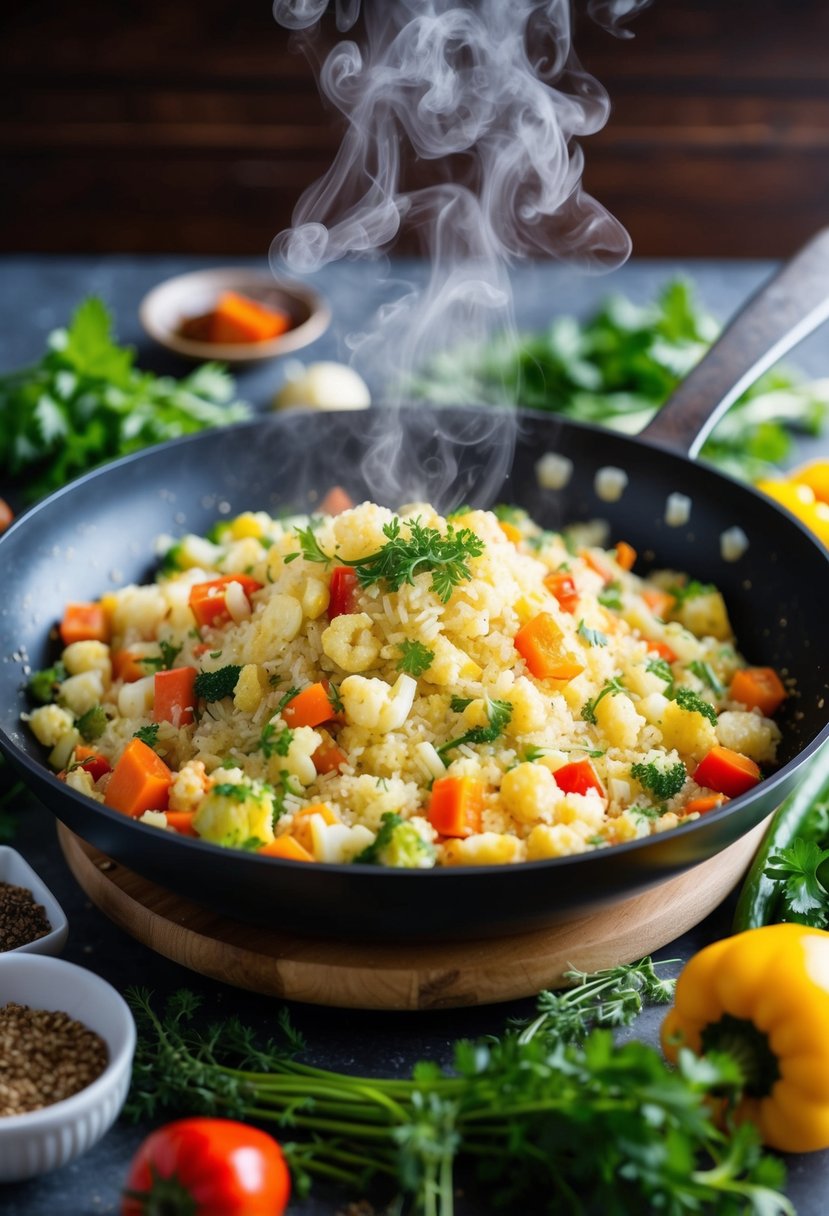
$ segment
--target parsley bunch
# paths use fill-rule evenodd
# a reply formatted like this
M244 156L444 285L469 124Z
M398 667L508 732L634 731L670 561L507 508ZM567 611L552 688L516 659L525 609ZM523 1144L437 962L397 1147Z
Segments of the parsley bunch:
M697 303L691 284L677 278L666 284L655 301L640 306L624 296L611 296L589 317L557 316L543 332L489 338L485 346L473 345L444 351L419 371L412 387L412 396L437 404L478 403L500 405L511 404L569 417L632 434L640 431L706 351L719 332L717 322ZM795 433L820 434L829 413L829 396L823 383L802 384L787 370L777 368L765 374L744 394L719 423L702 449L702 457L735 476L754 481L785 462Z
M297 1059L306 1047L284 1010L278 1015L279 1038L260 1045L252 1031L232 1017L201 1029L194 1023L199 1001L191 992L175 993L163 1014L156 1013L148 991L127 992L140 1030L127 1113L157 1119L163 1110L254 1120L275 1126L301 1196L316 1176L337 1182L354 1197L372 1183L380 1195L397 1191L396 1212L453 1216L456 1163L466 1161L498 1210L518 1213L659 1212L705 1216L793 1216L793 1207L779 1191L785 1178L782 1162L763 1155L751 1125L724 1133L713 1122L710 1098L717 1094L718 1106L739 1094L740 1067L726 1055L681 1053L676 1069L668 1066L656 1050L642 1042L615 1043L607 1025L628 1024L646 1000L670 1000L672 981L659 979L649 958L641 963L588 975L576 972L573 990L540 996L536 1019L484 1040L455 1042L449 1070L430 1059L418 1062L409 1079L353 1076L316 1067Z
M345 561L345 565L353 567L362 586L383 582L390 591L398 591L404 583L413 584L415 575L427 571L432 573L431 589L443 603L448 602L454 587L472 578L468 563L469 558L480 556L484 550L484 542L469 528L456 529L450 521L445 534L422 524L418 518L405 521L408 536L403 535L400 520L396 517L382 528L387 541L377 552L360 559Z
M100 299L88 298L77 309L68 328L55 330L49 337L47 351L35 366L0 376L0 473L6 477L26 477L26 496L31 499L46 494L101 463L148 446L211 427L224 425L249 417L249 407L234 399L234 382L220 366L207 363L180 380L139 371L133 364L133 350L116 345L111 336L111 316Z

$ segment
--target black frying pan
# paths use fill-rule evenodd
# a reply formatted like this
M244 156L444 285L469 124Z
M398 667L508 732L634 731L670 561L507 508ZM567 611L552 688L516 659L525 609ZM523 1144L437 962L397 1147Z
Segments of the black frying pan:
M794 788L803 766L829 737L829 684L825 636L828 553L790 516L758 493L687 457L744 385L829 314L829 238L823 232L754 300L648 429L643 441L537 414L465 409L317 413L293 412L194 437L143 452L88 475L34 508L0 538L0 746L31 788L71 829L140 874L231 915L306 932L358 938L470 937L519 931L628 896L712 856L758 824ZM797 678L797 695L787 699L780 721L783 734L779 769L754 789L684 828L588 854L514 866L408 872L353 865L310 865L258 857L155 830L89 801L61 783L45 768L41 749L18 719L26 707L24 662L40 668L54 659L47 637L67 600L96 598L116 580L141 582L153 575L153 542L160 533L204 532L218 516L247 509L309 509L334 479L355 497L380 496L395 508L417 496L433 498L443 510L460 503L518 502L546 526L599 517L608 520L611 540L625 539L637 548L642 566L671 567L717 585L724 592L741 649L753 663L773 666ZM536 481L535 462L547 450L568 456L575 474L562 491L543 490ZM598 499L593 485L597 472L607 464L626 470L629 485L617 503ZM665 523L665 499L676 490L692 498L691 522L681 528ZM720 536L735 525L744 531L749 545L739 560L724 560ZM403 447L388 442L390 420L406 427ZM378 461L364 459L383 435ZM386 474L377 495L377 470Z

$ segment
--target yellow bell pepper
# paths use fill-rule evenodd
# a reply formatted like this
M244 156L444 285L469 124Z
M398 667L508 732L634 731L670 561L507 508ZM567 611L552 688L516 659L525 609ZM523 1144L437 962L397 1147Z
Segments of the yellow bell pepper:
M699 1054L722 1049L739 1062L744 1078L743 1095L735 1110L736 1121L753 1121L765 1144L784 1152L806 1152L829 1148L829 932L787 922L748 930L704 948L689 961L677 981L674 1006L664 1020L661 1032L663 1051L674 1062L682 1046Z
M781 480L766 479L756 482L756 488L783 506L799 519L825 545L829 546L829 504L817 498L814 490L811 485L797 479L796 474L792 474L789 479Z

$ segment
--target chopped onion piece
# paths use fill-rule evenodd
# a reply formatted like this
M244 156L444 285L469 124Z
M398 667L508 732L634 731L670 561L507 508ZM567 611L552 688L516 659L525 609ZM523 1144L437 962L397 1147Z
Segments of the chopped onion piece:
M543 489L556 490L563 489L571 479L573 471L573 462L565 456L551 452L546 452L536 463L535 467L537 484Z
M605 502L615 502L620 499L628 483L628 476L624 470L611 466L606 466L597 470L594 481L594 488L597 496Z
M749 540L744 531L737 525L720 534L720 550L723 560L731 562L738 560L745 552L749 546Z
M690 519L692 501L689 496L676 492L669 495L666 501L666 506L664 518L667 525L671 527L679 527L685 525Z

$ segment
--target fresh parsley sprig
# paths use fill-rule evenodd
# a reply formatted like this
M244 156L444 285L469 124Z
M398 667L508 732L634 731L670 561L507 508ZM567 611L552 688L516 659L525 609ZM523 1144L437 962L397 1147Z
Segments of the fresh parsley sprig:
M785 919L824 929L829 925L829 890L825 884L829 878L829 849L824 849L813 840L795 837L791 844L770 857L765 868L765 875L780 883Z
M581 709L581 716L583 720L593 725L597 725L596 709L599 703L608 695L614 696L626 690L620 676L613 676L606 682L596 697L585 702Z
M0 377L0 475L24 478L26 495L30 500L58 488L94 466L145 447L211 427L226 425L250 416L249 406L234 400L234 381L217 364L205 364L180 380L140 371L134 366L134 352L113 342L111 316L101 300L91 297L78 306L67 329L58 329L49 336L47 351L35 365Z
M419 518L406 520L402 525L400 519L396 517L382 528L387 541L378 551L363 558L344 561L345 565L353 567L362 586L382 583L391 591L398 591L405 583L412 584L416 575L425 572L432 573L431 589L443 603L448 602L454 588L472 577L468 561L484 552L484 542L469 528L456 528L450 521L444 534L421 523ZM403 535L403 526L409 535Z
M469 1163L469 1186L476 1176L504 1211L691 1212L704 1216L794 1216L794 1208L780 1191L786 1175L779 1159L764 1156L752 1125L716 1127L710 1098L720 1107L741 1092L738 1063L720 1052L698 1058L685 1049L671 1068L653 1047L637 1041L617 1043L607 1027L630 1024L644 1002L669 999L672 980L659 978L650 959L639 964L589 975L573 970L571 993L542 993L534 1021L485 1039L456 1041L450 1070L429 1059L416 1063L409 1078L360 1077L324 1069L297 1059L307 1048L283 1009L277 1017L277 1036L262 1045L252 1031L234 1018L199 1026L199 999L189 992L175 993L160 1014L147 990L131 989L127 994L139 1032L127 1114L157 1122L165 1111L251 1119L277 1128L298 1189L306 1192L314 1176L333 1180L352 1191L378 1179L399 1189L399 1204L432 1216L452 1216L458 1162ZM289 1126L297 1133L291 1141L283 1133Z
M398 670L417 678L424 674L430 667L435 657L434 652L418 641L406 639L399 646L400 656L396 665Z
M511 720L513 709L509 701L487 698L486 703L488 722L487 726L475 726L462 735L443 744L436 749L439 756L443 759L447 752L465 744L482 744L495 741L503 732ZM453 698L453 709L455 703Z

